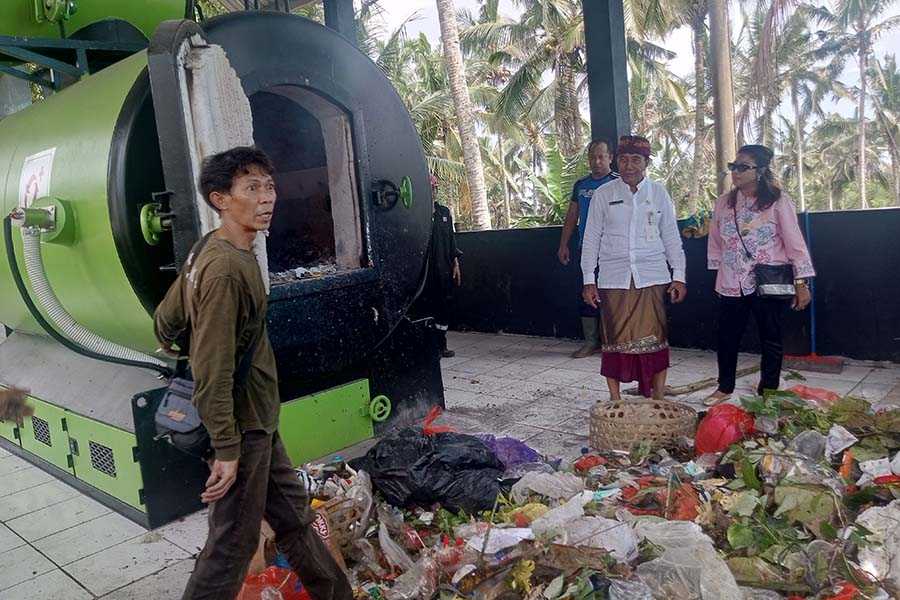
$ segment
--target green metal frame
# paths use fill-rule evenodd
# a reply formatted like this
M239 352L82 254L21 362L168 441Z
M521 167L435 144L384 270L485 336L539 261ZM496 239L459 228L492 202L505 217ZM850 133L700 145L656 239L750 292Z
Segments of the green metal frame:
M186 13L186 0L78 0L76 12L64 24L65 33L74 33L89 25L110 19L116 19L128 22L137 28L149 39L156 27L164 20L184 18ZM0 35L30 37L54 38L58 39L63 36L58 24L47 20L37 21L35 13L35 0L3 0L0 4Z
M26 38L11 36L0 36L0 73L10 75L52 89L60 89L61 78L54 81L25 71L12 65L25 62L36 64L77 79L89 73L87 51L121 52L123 56L141 51L146 48L147 43L137 44L131 43L73 40L66 39L60 40L40 38ZM48 56L44 52L73 51L74 62Z
M374 437L373 422L369 414L370 400L369 382L364 378L347 384L284 403L281 407L279 433L293 465L295 466Z
M69 437L72 442L72 457L75 476L80 480L140 510L144 510L141 495L143 482L136 453L136 439L134 434L74 413L66 413L66 423ZM92 442L94 446L94 460L103 461L107 452L111 452L116 475L111 475L95 467L92 461Z
M17 431L18 428L15 423L0 420L0 436L17 445L21 445ZM4 390L9 389L1 385L0 386L0 390Z
M22 428L0 420L0 435L25 450L89 485L141 511L146 512L141 497L143 482L136 452L136 439L133 433L119 429L65 409L37 398L29 397L29 402L34 408L34 417L25 419ZM91 459L91 442L99 452L94 456L99 462L110 457L115 468L115 477L96 468ZM38 436L35 432L35 417L46 422L49 433L49 445L45 435Z
M21 447L26 450L65 471L75 475L70 458L70 447L69 438L65 428L66 411L58 407L35 398L31 397L29 399L34 408L34 417L24 419L23 425L19 430ZM41 439L36 435L35 428L36 419L40 419L46 423L49 435L49 444Z

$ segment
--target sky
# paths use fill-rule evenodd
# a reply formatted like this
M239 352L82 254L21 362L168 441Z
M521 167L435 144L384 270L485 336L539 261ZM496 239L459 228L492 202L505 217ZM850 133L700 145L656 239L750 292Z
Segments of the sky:
M380 0L385 13L386 31L392 31L411 15L416 14L417 18L408 25L407 30L411 37L423 32L435 43L439 42L440 33L435 0ZM662 46L676 53L676 57L668 63L670 68L678 76L687 77L692 74L693 64L691 36L689 27L682 27L675 31L662 41ZM900 55L900 28L876 42L875 55L880 58L887 54ZM830 102L825 105L847 117L854 115L854 103L847 100L836 102ZM850 60L840 80L847 84L854 85L858 82L858 67ZM511 0L501 0L500 13L514 19L519 14ZM476 0L455 0L457 10L476 10L479 4ZM888 11L886 16L900 15L900 0ZM736 33L739 29L739 23L735 22L735 11L732 10L732 31Z

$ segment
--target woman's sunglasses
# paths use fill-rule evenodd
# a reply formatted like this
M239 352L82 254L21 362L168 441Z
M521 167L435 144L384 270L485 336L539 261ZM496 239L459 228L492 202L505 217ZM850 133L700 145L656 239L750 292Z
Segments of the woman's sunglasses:
M727 165L729 171L734 172L743 173L749 170L758 168L757 166L740 163L729 162Z

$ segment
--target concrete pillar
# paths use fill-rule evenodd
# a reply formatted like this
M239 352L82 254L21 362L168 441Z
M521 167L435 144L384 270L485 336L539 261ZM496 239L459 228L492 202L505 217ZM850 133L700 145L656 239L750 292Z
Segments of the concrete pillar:
M631 129L628 90L623 0L582 0L583 6L586 46L591 129L592 138L606 137L616 144L619 136L629 134Z
M323 0L326 26L336 31L342 35L355 46L357 45L356 33L355 14L353 4L353 0Z

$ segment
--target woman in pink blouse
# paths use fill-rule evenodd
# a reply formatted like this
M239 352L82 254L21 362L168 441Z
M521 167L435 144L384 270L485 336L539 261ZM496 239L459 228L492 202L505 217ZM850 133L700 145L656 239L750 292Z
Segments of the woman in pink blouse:
M815 275L809 253L799 228L794 202L777 185L770 167L773 151L762 145L747 145L740 148L735 162L729 164L734 189L718 198L710 226L708 242L708 269L717 270L716 291L720 298L718 322L718 390L707 399L708 406L729 399L734 390L739 345L751 312L756 320L762 349L761 377L757 390L759 394L768 389L778 389L783 358L782 321L787 301L757 296L754 265L793 265L796 290L791 306L795 310L804 310L811 300L806 280Z

